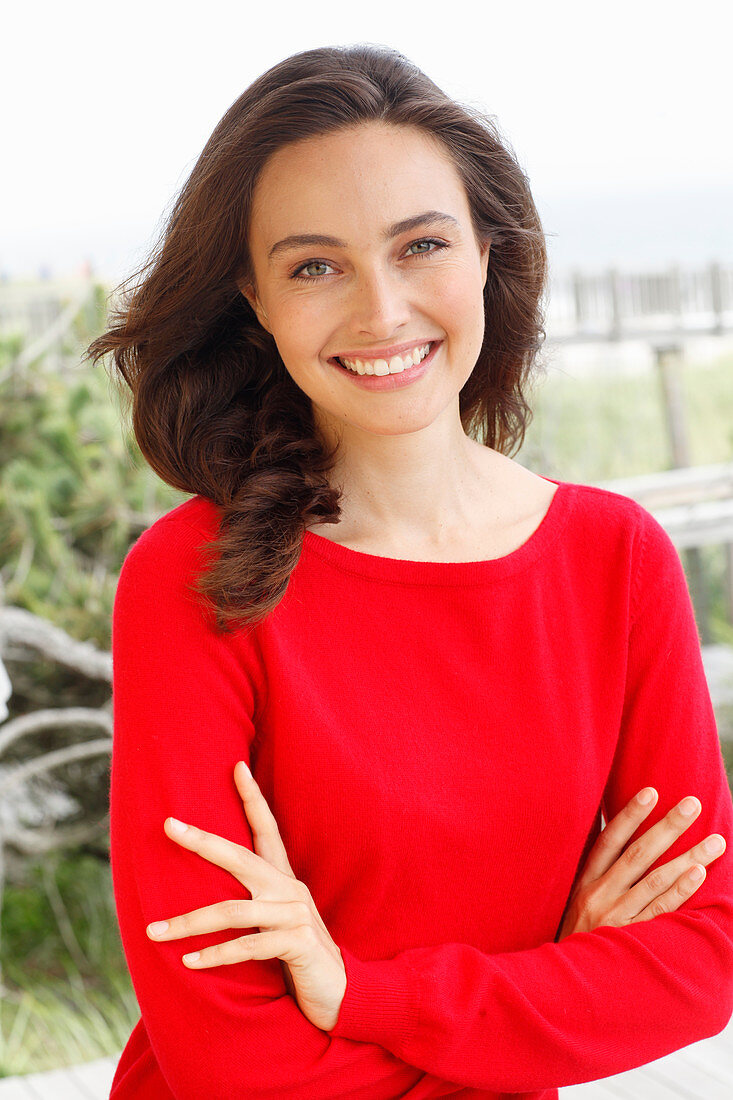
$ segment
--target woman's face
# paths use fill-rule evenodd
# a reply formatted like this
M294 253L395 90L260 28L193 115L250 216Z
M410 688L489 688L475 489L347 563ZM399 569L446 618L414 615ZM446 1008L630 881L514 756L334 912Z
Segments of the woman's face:
M268 160L255 190L249 240L257 289L239 283L262 325L272 334L289 375L312 402L316 425L328 436L331 427L338 437L355 430L385 435L416 432L443 416L458 418L458 395L476 363L484 337L483 289L487 273L489 245L480 250L473 233L468 202L461 179L446 154L421 130L374 122L334 134L301 140L279 150ZM426 363L412 372L382 375L385 363L394 369L393 353L435 342ZM336 364L332 357L352 354L378 363L376 376L361 375ZM287 238L306 234L334 238L329 242L279 244ZM402 229L397 224L431 211L439 214Z

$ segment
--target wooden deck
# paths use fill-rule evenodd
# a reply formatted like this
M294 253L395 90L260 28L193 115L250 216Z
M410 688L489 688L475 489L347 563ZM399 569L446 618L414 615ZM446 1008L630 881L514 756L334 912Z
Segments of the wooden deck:
M718 1036L699 1042L639 1068L598 1081L560 1088L560 1100L730 1100L733 1095L733 1020ZM119 1055L70 1068L0 1080L0 1100L107 1100Z
M108 1100L110 1088L119 1056L106 1058L72 1067L46 1072L0 1079L0 1097L4 1100Z

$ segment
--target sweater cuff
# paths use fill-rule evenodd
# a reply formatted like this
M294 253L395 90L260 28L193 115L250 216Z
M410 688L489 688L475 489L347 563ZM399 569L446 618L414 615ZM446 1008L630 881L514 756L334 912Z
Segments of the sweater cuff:
M419 995L418 974L395 960L361 960L346 948L339 945L346 972L347 986L335 1026L327 1033L334 1037L341 1037L378 1044L393 1052L396 1045L408 1042L417 1027L419 1012Z

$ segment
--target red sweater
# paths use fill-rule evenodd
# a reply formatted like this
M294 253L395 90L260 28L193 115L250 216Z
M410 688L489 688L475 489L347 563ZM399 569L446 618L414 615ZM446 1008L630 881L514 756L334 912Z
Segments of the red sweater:
M648 511L628 498L599 488L560 481L547 514L528 542L502 558L473 562L416 562L370 555L308 532L284 599L258 628L219 636L187 587L202 563L200 547L218 530L217 507L194 496L159 519L133 544L122 567L112 616L114 741L111 770L111 863L121 939L142 1014L117 1064L112 1100L387 1100L446 1096L488 1100L511 1093L552 1100L560 1087L623 1072L723 1030L733 1012L733 861L730 850L711 865L702 887L676 912L621 928L602 927L555 942L574 879L601 827L648 783L661 796L637 837L688 793L701 799L702 814L653 866L667 862L714 830L733 840L733 811L685 576L671 539ZM278 823L294 872L306 885L345 962L347 986L336 1027L325 1033L307 1020L287 991L277 958L190 971L180 955L246 933L238 929L155 944L146 934L147 923L248 893L229 873L169 840L162 825L169 814L255 850L232 770L239 758L248 762Z

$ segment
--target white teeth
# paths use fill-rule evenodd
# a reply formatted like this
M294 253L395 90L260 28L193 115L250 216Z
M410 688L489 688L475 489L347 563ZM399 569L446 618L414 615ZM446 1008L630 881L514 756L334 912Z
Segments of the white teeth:
M428 344L414 348L403 356L393 356L388 362L383 359L372 360L348 359L339 356L339 360L346 368L362 375L368 375L383 376L389 374L397 374L421 361L426 357L432 345Z

